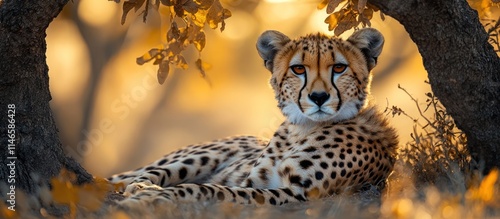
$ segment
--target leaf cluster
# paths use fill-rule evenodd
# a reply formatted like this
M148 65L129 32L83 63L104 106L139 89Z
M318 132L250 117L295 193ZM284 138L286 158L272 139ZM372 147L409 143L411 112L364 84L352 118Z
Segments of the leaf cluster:
M328 28L330 31L334 30L334 34L337 36L352 28L358 28L361 24L362 27L371 26L370 20L372 19L374 12L380 11L381 20L385 20L383 13L376 7L370 4L367 4L367 0L324 0L316 7L320 10L325 8L328 15L324 22L328 24Z
M488 42L494 47L495 52L497 52L497 54L500 54L500 19L494 20L496 19L483 19L484 25L485 28L489 36Z
M152 5L157 11L160 6L168 7L170 17L170 26L166 36L166 43L150 50L142 56L137 58L136 62L140 65L153 60L153 65L159 65L159 69L157 75L159 84L163 84L168 75L171 66L183 69L188 69L187 61L181 53L189 46L192 45L196 48L200 55L206 44L206 36L203 28L207 26L213 29L217 29L220 23L220 31L225 30L225 19L231 17L231 12L222 6L219 0L126 0L123 5L122 25L125 22L126 16L132 9L138 10L144 6L143 15L143 19L145 22L150 5ZM208 65L202 61L200 56L195 63L201 74L205 77L205 71Z
M467 140L466 135L460 130L456 126L453 119L435 96L431 93L426 93L425 109L421 107L419 102L403 88L399 86L399 89L403 90L411 99L414 103L419 113L417 119L407 114L400 108L395 106L386 109L386 113L392 113L393 116L398 115L404 115L414 121L413 133L411 133L411 140L407 142L405 147L400 150L399 154L399 158L405 163L413 169L413 173L417 184L434 184L438 180L447 179L452 181L451 173L456 172L457 169L467 173L470 169L471 158L466 148ZM427 115L432 113L432 117Z

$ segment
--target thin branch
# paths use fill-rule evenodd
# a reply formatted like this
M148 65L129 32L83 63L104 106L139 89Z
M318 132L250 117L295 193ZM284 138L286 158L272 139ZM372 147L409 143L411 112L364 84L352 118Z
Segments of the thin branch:
M398 84L398 88L404 91L411 99L415 104L419 112L420 116L426 120L427 124L436 129L438 128L431 124L433 123L423 114L423 113L418 103L418 99L417 101L406 89L402 87Z

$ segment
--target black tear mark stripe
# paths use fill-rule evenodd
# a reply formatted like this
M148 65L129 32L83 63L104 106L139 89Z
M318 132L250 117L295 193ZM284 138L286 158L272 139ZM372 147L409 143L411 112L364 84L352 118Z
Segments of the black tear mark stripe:
M335 110L339 111L340 107L341 107L342 103L341 95L338 88L337 87L334 82L334 78L335 74L333 71L333 67L332 69L331 76L331 83L337 92L337 95L339 102L337 106L337 109ZM331 52L332 60L336 61L335 60L335 56L334 51Z
M335 72L334 74L333 69L332 67L331 78L331 83L337 92L337 96L339 101L337 107L336 111L338 112L339 111L342 104L342 100L340 92L334 81ZM335 60L335 56L333 52L332 51L332 56L333 60Z
M307 74L308 76L307 71L305 75L304 73L304 83L302 87L299 92L298 99L298 104L299 108L303 113L304 111L301 104L301 99L302 93L307 84Z

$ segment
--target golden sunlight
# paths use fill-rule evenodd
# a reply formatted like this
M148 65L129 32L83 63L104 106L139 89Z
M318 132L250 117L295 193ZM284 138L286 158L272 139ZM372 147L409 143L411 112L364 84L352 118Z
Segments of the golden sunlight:
M157 158L159 154L164 154L183 146L233 135L248 134L271 138L274 130L283 120L269 83L270 73L262 66L262 62L254 46L260 33L269 29L279 30L293 38L313 32L323 32L330 34L324 21L326 13L316 9L318 1L296 1L292 2L269 0L247 7L243 1L237 8L231 9L232 17L227 20L226 28L223 32L206 29L206 45L201 54L202 60L213 66L207 73L207 79L202 78L193 63L198 57L197 49L191 48L184 54L189 66L188 70L171 69L165 83L159 86L156 77L157 66L150 63L139 66L135 60L159 44L164 43L168 19L159 17L168 14L167 7L160 7L160 12L151 12L145 25L138 12L128 17L124 43L104 67L100 79L89 130L74 130L81 126L71 123L71 119L61 120L61 127L73 127L62 131L61 136L80 136L82 131L96 134L100 129L98 140L91 145L92 150L84 153L85 167L94 174L104 176L123 170L135 168ZM391 19L381 21L376 14L371 23L386 36L386 44L374 73L372 92L380 109L384 109L387 103L401 107L411 115L417 111L409 98L396 87L400 84L423 100L426 75L416 48L400 24ZM102 35L118 35L116 27L120 5L96 0L83 0L78 7L78 14L82 20L97 28ZM56 103L66 96L80 101L84 87L74 86L81 83L85 86L87 73L82 73L77 83L55 80L50 81ZM392 123L399 131L402 145L406 142L412 130L413 121L403 117L390 118ZM88 69L88 58L82 57L80 65L66 64L69 57L59 57L56 64L49 63L52 71L64 71L71 66L80 66L75 71ZM62 45L59 55L68 53L87 54L78 49L80 44ZM100 127L110 125L114 128L106 131ZM49 46L57 47L58 43L50 41ZM57 111L64 106L55 104ZM54 31L68 31L61 27ZM79 37L68 37L75 40ZM123 163L123 157L128 161Z
M50 25L47 31L47 63L49 67L50 89L53 99L50 103L55 115L57 121L68 121L58 123L58 127L65 132L64 139L74 139L78 138L80 125L82 121L81 118L83 111L82 103L84 99L83 97L86 92L86 88L88 84L91 65L90 67L89 53L84 41L79 32L78 28L72 21L63 19L55 19Z
M88 51L83 40L79 34L77 28L72 22L65 20L56 20L49 26L47 41L48 46L47 53L47 61L50 68L49 74L51 78L51 84L50 88L55 96L57 100L62 100L74 98L75 91L81 90L87 81L90 68L89 63Z
M231 19L228 19L227 24L229 26L240 27L242 28L227 28L222 32L217 32L219 37L225 38L231 40L244 40L253 35L257 30L258 24L256 18L251 14L245 11L237 10L233 10Z
M117 22L111 19L113 19L120 8L118 4L115 4L111 2L104 2L100 0L83 0L79 1L78 10L78 15L86 24L94 26L99 27L109 22Z
M312 14L309 19L309 24L308 24L311 28L324 33L329 33L328 26L324 21L327 16L327 14L325 10L315 10Z

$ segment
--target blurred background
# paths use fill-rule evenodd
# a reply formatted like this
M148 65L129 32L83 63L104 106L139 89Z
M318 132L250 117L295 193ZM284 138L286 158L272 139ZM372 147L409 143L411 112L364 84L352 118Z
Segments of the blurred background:
M161 11L150 10L147 21L143 23L141 14L132 12L128 14L125 24L121 25L122 3L100 0L69 1L62 13L51 24L47 33L49 75L52 98L51 105L58 125L60 137L68 154L76 159L93 175L104 177L144 165L174 150L187 145L235 135L248 134L270 138L283 119L269 84L270 73L265 69L254 45L260 33L269 29L279 30L292 38L312 32L328 32L325 11L316 9L319 0L294 1L274 0L221 0L222 4L232 12L232 17L228 19L225 31L206 29L207 43L201 57L212 66L207 73L207 79L201 76L194 63L198 56L197 51L193 48L183 53L189 64L189 70L172 69L164 85L158 85L156 77L157 66L148 63L142 66L136 65L136 58L162 43L169 23ZM431 90L425 82L427 76L417 49L402 26L396 21L387 16L383 22L377 12L372 20L372 26L384 34L386 41L378 66L373 70L372 94L381 111L396 104L410 115L417 116L416 107L409 97L397 87L399 83L425 106L425 93ZM412 131L413 121L405 116L393 117L388 115L393 126L397 127L402 145L408 140ZM342 38L347 38L353 31L343 33Z

